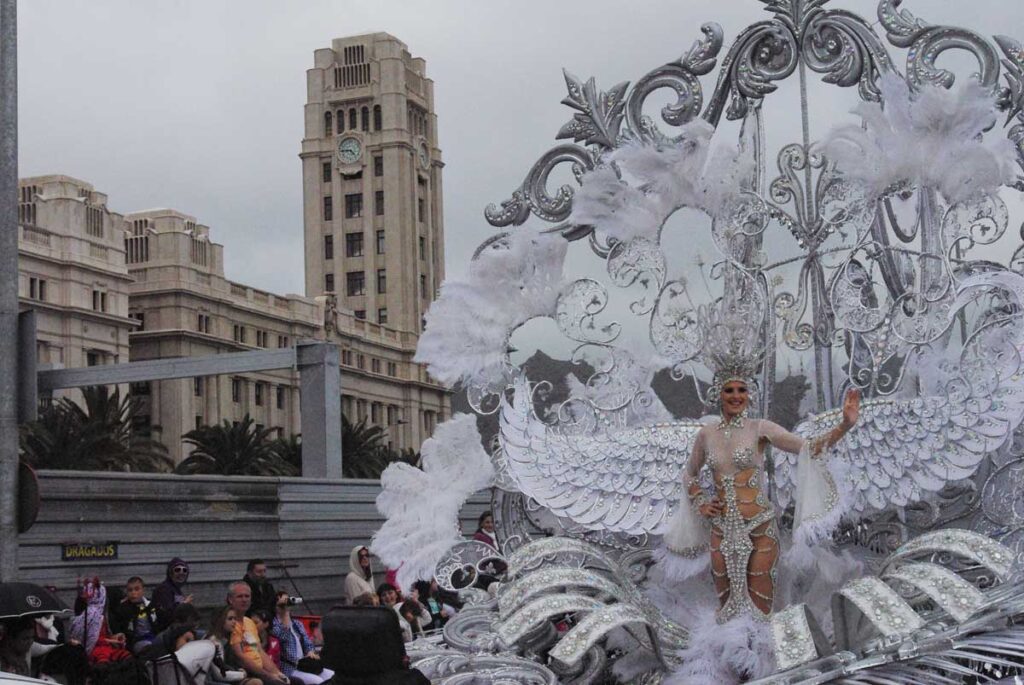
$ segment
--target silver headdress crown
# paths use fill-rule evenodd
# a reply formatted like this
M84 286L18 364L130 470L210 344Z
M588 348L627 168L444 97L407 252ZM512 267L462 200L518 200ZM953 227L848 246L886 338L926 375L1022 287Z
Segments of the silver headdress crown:
M717 406L722 388L728 381L743 381L754 391L757 381L757 374L765 355L765 344L763 331L764 315L763 300L757 293L747 290L743 296L724 297L703 311L704 341L704 363L713 373L713 381L708 391L707 404Z

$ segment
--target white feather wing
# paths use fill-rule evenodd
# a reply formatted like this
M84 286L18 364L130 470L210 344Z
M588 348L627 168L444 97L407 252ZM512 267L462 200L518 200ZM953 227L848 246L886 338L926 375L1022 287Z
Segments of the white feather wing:
M927 493L938 491L948 483L972 477L987 454L1001 448L1024 417L1024 394L1018 382L999 386L990 397L923 397L905 400L871 400L863 403L857 425L829 451L827 462L847 500L850 512L864 514L891 506L903 506L921 500ZM775 451L776 476L780 503L785 506L791 498L795 483L797 455ZM809 440L830 430L841 421L841 413L837 410L809 418L796 427L796 432Z
M509 475L520 489L557 515L567 518L588 529L630 533L661 533L673 514L682 496L682 471L689 457L694 439L701 426L698 421L616 428L606 426L595 430L576 432L568 427L546 424L534 414L528 390L519 382L512 402L503 399L500 417L500 436Z

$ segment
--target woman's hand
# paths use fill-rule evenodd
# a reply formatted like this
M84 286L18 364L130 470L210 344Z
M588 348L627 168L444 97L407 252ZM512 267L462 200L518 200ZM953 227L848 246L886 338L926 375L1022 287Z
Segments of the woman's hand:
M848 430L854 426L857 422L859 417L860 401L860 391L857 389L850 389L845 396L842 411L843 418L842 423L843 428Z
M699 512L707 518L714 518L722 515L724 508L720 500L716 499L712 499L699 507Z

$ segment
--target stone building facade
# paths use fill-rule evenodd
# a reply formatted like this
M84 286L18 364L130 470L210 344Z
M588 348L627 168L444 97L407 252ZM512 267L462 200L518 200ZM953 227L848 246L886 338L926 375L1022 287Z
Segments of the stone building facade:
M404 44L385 33L342 38L314 54L315 67L307 72L308 96L302 145L306 295L276 295L225 278L223 246L211 240L210 229L185 212L160 208L121 215L107 209L107 197L87 183L63 175L25 178L20 182L19 263L21 303L38 311L38 361L68 367L191 356L290 346L303 339L328 337L339 345L342 374L342 412L352 421L383 427L389 448L416 449L451 412L449 393L413 361L424 314L443 277L444 246L441 195L441 155L437 147L432 82L426 78L424 60L412 58ZM181 437L198 425L240 420L245 414L284 437L300 432L298 373L286 369L271 372L133 384L132 393L144 399L140 427L165 444L176 462L188 455Z
M412 57L406 45L385 32L334 39L330 47L314 51L314 68L307 70L307 101L300 157L302 161L306 296L336 296L342 315L343 412L353 421L366 416L371 424L386 425L395 446L415 447L451 412L449 394L412 361L425 313L445 275L442 191L442 158L438 143L432 79L427 78L424 59ZM364 392L362 373L374 374L369 341L385 346L389 353L380 357L385 376L399 379L386 393ZM386 370L396 364L393 374Z
M19 300L21 308L33 308L36 314L38 360L40 364L79 367L128 361L130 333L137 324L129 316L129 275L125 263L122 216L108 209L106 194L97 191L88 183L65 175L48 175L21 179L19 183Z
M299 340L322 336L323 310L318 302L296 295L280 296L228 280L223 273L223 246L211 241L209 228L187 214L171 209L156 209L125 215L124 251L131 279L129 313L139 324L131 335L130 360L139 361L175 357L194 357L265 348L291 347ZM298 373L293 369L287 369L233 376L216 376L133 384L132 392L142 397L152 435L166 445L177 462L189 452L182 442L183 435L197 426L239 420L248 414L258 426L274 429L281 438L300 432Z

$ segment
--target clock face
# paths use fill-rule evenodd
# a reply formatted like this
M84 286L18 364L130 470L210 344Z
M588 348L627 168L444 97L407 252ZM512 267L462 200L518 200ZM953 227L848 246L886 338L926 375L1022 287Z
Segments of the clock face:
M429 151L425 143L421 142L418 148L418 156L421 166L425 169L429 168L430 160Z
M346 137L339 141L337 149L337 155L340 162L346 164L351 164L356 162L361 158L362 152L362 147L360 142L357 138L351 137Z

